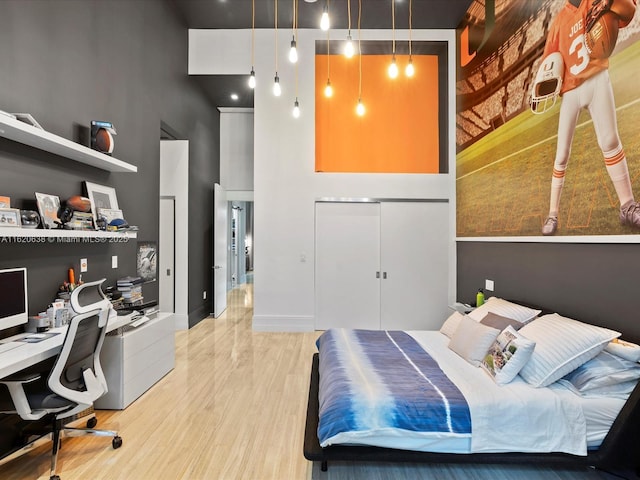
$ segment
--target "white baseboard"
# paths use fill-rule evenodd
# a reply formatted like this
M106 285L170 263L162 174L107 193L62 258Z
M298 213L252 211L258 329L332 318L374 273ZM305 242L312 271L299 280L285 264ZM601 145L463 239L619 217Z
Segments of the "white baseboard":
M307 332L314 331L314 316L293 316L271 315L254 315L253 318L252 327L253 331L272 332Z
M188 315L184 314L174 314L175 325L175 329L176 331L181 330L188 330L189 328L189 324Z

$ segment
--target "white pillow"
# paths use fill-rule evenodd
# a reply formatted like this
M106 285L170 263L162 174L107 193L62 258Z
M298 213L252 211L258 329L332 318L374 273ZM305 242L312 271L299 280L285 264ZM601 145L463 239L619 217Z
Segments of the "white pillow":
M497 297L490 297L483 305L475 309L471 312L468 315L478 322L479 322L490 312L524 323L529 322L542 312L541 311L513 303Z
M638 363L621 358L604 350L596 356L559 380L559 382L566 386L576 393L582 396L607 396L624 397L630 394L640 378L640 367Z
M628 360L632 362L640 362L640 346L623 340L615 339L605 347L605 350L624 359Z
M450 341L448 347L474 366L479 366L491 346L500 332L500 330L481 324L472 319L468 316L463 316L457 329Z
M464 316L461 312L456 311L450 315L440 328L440 332L450 338L454 335L460 324L461 320Z
M518 332L536 343L535 349L530 359L520 372L523 379L528 383L536 387L544 387L556 381L597 355L614 338L618 337L620 333L612 330L583 323L555 313L543 316L523 326Z
M482 362L482 366L495 381L499 385L504 385L512 381L530 358L534 351L535 342L527 339L519 333L511 326L507 326L498 336Z

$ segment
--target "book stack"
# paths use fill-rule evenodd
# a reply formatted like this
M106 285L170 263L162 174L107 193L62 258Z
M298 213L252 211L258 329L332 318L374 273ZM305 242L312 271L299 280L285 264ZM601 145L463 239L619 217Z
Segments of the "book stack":
M127 308L139 306L143 304L142 286L143 280L141 277L136 277L128 276L117 280L117 287L119 292L123 295L121 296L123 308Z

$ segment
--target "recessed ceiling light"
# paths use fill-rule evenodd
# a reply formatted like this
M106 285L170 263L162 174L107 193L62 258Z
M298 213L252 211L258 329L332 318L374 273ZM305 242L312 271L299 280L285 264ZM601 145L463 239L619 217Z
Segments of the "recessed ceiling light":
M239 97L236 93L232 93L230 96L231 99L235 101L239 99Z

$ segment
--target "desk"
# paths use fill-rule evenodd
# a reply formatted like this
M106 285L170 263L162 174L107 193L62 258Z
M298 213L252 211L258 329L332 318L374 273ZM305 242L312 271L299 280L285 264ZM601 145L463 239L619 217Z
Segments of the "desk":
M27 343L0 354L0 378L6 377L54 356L60 352L64 340L67 326L50 329L48 332L60 334L36 343ZM107 332L117 329L131 322L133 314L122 316L110 317L107 326ZM3 342L7 342L19 336L3 339Z

